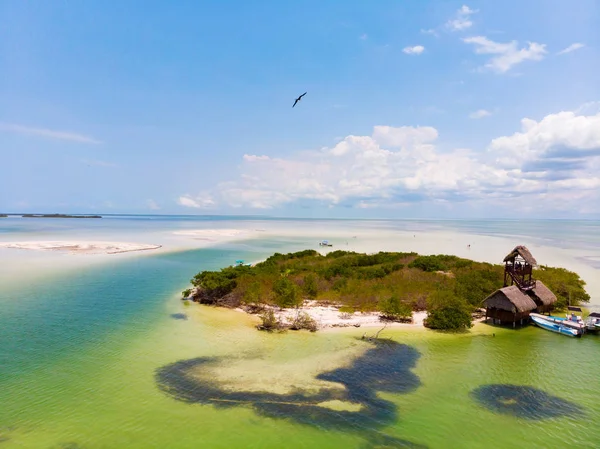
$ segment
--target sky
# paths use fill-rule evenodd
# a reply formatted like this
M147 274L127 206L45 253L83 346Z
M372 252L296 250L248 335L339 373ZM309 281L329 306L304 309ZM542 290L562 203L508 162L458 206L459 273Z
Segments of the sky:
M416 1L400 0L213 1L142 1L100 2L0 0L0 212L182 214L241 214L310 217L403 218L600 218L600 3L594 0ZM306 96L292 109L294 98L305 92Z

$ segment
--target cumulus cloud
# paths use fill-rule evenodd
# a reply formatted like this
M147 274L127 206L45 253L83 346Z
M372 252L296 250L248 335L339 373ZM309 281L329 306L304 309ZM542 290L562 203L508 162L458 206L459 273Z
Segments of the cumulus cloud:
M547 165L552 162L558 167L570 166L579 174L590 163L596 163L600 153L600 113L588 116L579 115L575 112L562 112L546 116L539 122L525 117L521 122L522 130L510 136L504 136L492 140L489 150L499 156L495 161L505 167L514 168L519 168L526 164L535 161L544 161Z
M539 121L527 118L522 120L520 132L493 139L487 147L474 151L468 149L442 150L438 144L439 133L434 127L388 126L375 126L370 135L349 135L332 146L283 158L248 154L243 157L240 176L237 180L222 183L212 192L194 196L184 195L179 198L179 205L200 208L215 206L218 201L233 207L269 209L296 202L314 201L324 206L334 205L361 208L400 207L407 204L428 203L449 206L456 204L496 204L500 207L537 209L544 211L559 207L584 209L593 204L600 205L600 114L583 115L574 110L547 115Z
M446 28L452 31L462 31L467 29L471 27L473 23L470 17L479 11L474 10L465 5L463 5L456 13L454 18L450 20L446 24Z
M203 193L198 195L194 196L188 194L180 196L177 201L179 205L192 208L210 208L216 205L216 203L213 199L211 195L207 193Z
M560 55L568 53L575 51L584 47L585 45L581 43L574 43L572 44L559 52L556 54Z
M0 131L18 133L20 134L37 136L52 139L89 144L100 144L102 142L91 137L77 133L39 128L31 127L17 124L5 123L0 123Z
M498 73L506 73L513 67L527 60L534 61L539 61L543 59L547 53L545 44L541 44L533 42L528 42L527 47L519 48L518 41L513 41L506 43L495 42L483 36L475 36L462 39L464 43L475 45L475 54L494 55L485 65L484 68L489 69Z
M413 55L418 55L424 52L425 48L425 47L421 45L417 45L415 46L409 46L405 47L402 51L406 54Z
M473 119L480 119L489 116L493 114L489 111L484 109L480 109L476 111L469 114L469 117Z

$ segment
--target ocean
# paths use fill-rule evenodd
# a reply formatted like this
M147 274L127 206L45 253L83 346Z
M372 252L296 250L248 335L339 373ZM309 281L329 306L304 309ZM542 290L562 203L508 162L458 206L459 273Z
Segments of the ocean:
M595 304L600 304L593 279L598 277L600 222L585 221L480 221L290 220L237 217L108 216L98 220L0 218L0 241L61 240L127 241L163 244L162 250L104 256L62 254L0 248L0 448L9 448L373 448L378 447L491 448L519 447L544 448L561 446L598 447L600 410L596 392L600 369L597 362L600 336L571 339L530 326L515 330L478 324L469 334L451 335L424 330L397 329L383 331L387 342L377 345L360 339L366 329L310 333L267 334L256 331L253 318L237 311L183 304L179 295L196 272L230 265L235 259L260 260L273 253L310 248L326 237L338 248L387 247L461 252L482 258L491 251L495 261L515 243L526 243L550 265L564 264L585 271ZM173 232L198 230L231 229L253 231L247 234L194 238Z

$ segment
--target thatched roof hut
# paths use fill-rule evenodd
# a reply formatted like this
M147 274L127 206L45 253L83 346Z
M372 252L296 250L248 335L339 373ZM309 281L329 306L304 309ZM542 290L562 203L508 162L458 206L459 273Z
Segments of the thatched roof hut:
M525 246L519 245L514 248L504 259L503 262L514 261L519 255L525 262L532 266L537 266L537 260L533 257L531 253Z
M552 310L553 307L557 300L557 298L540 280L536 280L534 288L528 292L529 294L537 304L537 309L539 313L543 313Z
M499 289L484 300L485 307L508 311L514 313L530 312L538 307L533 300L527 295L522 292L518 287L513 285Z
M506 287L502 288L493 293L483 301L486 308L486 319L490 317L500 322L512 322L514 326L517 321L521 321L529 317L529 313L537 308L537 306L533 299L519 289L516 285Z

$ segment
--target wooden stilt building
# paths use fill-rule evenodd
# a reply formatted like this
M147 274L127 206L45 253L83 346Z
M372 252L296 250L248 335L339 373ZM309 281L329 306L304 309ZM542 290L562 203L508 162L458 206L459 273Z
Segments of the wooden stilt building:
M537 264L536 260L525 246L516 246L504 259L505 266L504 273L504 287L491 294L483 301L486 308L486 320L491 317L494 323L512 323L514 328L517 322L521 324L528 321L530 312L546 313L551 311L557 298L542 282L533 278L533 271Z

